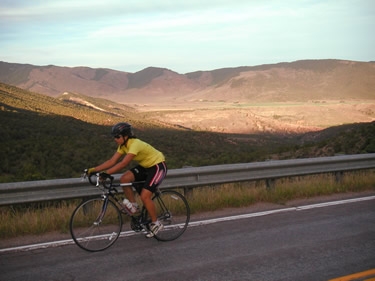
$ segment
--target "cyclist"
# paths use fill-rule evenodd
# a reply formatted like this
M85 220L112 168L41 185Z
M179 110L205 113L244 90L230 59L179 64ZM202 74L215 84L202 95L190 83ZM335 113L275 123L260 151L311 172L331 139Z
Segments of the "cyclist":
M155 191L157 186L162 182L167 172L167 168L164 155L159 151L147 143L139 139L133 134L132 127L129 123L121 122L113 126L111 133L118 146L117 150L110 159L95 167L88 169L89 174L103 171L108 174L113 174L123 169L129 165L131 161L137 162L137 166L125 172L120 179L120 183L128 183L136 181L146 181L141 190L137 190L144 205L150 215L152 222L150 226L150 232L146 234L146 237L152 237L163 229L163 225L157 219L155 206L152 200L152 196ZM132 187L122 187L126 197L133 205L137 210L138 208Z

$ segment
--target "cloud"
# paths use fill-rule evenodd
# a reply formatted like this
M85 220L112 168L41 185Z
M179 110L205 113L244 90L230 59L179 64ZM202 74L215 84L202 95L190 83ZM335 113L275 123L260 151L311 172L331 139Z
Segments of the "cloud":
M192 0L188 1L164 0L151 1L143 0L91 0L12 1L2 0L0 12L0 47L2 51L0 60L9 59L17 60L22 63L76 65L111 67L118 65L159 66L174 69L177 65L181 71L199 69L212 69L219 66L251 65L309 58L335 58L356 59L366 57L370 60L374 60L375 47L372 38L372 32L375 28L375 2L368 0L353 1L349 0L281 0L238 0L234 1L222 0Z

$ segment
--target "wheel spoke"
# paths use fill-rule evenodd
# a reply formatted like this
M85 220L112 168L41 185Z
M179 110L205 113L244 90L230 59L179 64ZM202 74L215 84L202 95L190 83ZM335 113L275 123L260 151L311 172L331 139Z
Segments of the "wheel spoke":
M190 209L185 197L181 194L175 191L170 190L166 190L161 192L159 196L155 196L153 200L157 211L157 216L160 222L164 225L164 229L158 232L155 238L161 241L170 241L176 239L183 234L187 227L190 219Z
M78 246L88 251L101 251L111 246L116 241L120 234L122 226L122 220L121 213L113 202L109 200L105 200L102 198L93 198L95 199L90 199L80 204L73 213L70 222L70 230L73 239Z

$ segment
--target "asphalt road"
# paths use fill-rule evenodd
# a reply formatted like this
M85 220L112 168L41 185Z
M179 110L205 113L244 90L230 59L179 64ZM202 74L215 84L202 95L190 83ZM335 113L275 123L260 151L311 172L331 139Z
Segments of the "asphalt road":
M271 280L295 280L312 281L327 280L359 272L375 269L375 199L316 208L300 208L264 215L252 216L213 223L203 223L189 228L181 238L172 242L158 242L153 239L147 239L140 235L122 238L111 248L103 252L95 253L88 253L73 245L25 251L0 253L0 281L38 281L42 280L61 281L101 281L148 280L211 281L254 280L260 281Z

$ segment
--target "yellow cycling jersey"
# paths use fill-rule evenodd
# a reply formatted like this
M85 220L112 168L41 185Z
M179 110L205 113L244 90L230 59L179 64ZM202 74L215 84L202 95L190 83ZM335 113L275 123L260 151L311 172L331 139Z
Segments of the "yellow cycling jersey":
M132 159L137 162L144 168L149 168L161 162L165 161L164 155L159 151L147 143L136 138L131 138L127 140L126 145L120 145L117 150L118 153L123 154L132 154L136 156Z

